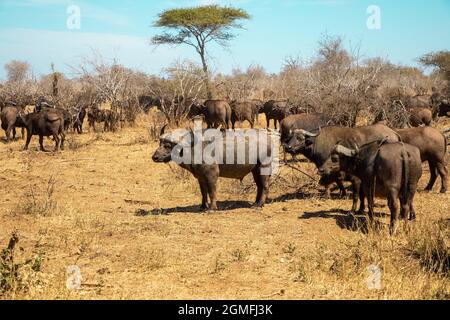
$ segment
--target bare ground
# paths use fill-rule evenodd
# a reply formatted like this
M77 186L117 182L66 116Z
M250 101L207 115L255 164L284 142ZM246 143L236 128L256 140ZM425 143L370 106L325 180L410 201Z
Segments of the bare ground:
M261 212L250 208L256 194L250 176L242 182L220 179L219 196L221 211L210 214L199 213L200 194L195 179L174 165L154 164L150 158L158 143L148 137L146 126L148 120L142 119L139 126L116 133L69 135L70 148L60 153L43 153L38 151L38 139L34 138L29 152L22 152L23 140L8 144L0 143L0 248L6 247L12 232L17 229L20 250L16 250L16 261L22 261L36 255L43 256L40 271L22 275L27 288L5 293L6 298L33 299L301 299L450 299L450 285L448 269L450 194L438 194L440 179L432 193L420 192L415 199L418 220L400 228L397 235L389 237L387 227L390 218L384 200L378 200L377 228L367 231L364 216L352 217L345 212L351 207L351 199L322 200L315 182L298 172L286 167L273 179L270 202ZM66 289L66 270L69 265L78 265L82 275L81 290ZM367 285L369 265L377 265L381 271L381 288L371 291ZM302 162L300 168L315 176L315 166ZM429 174L425 166L425 172L420 184L420 191L425 187ZM54 142L46 140L48 147Z

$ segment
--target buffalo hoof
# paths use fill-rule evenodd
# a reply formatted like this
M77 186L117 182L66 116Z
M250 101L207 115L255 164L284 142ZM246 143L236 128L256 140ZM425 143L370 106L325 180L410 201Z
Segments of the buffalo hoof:
M441 189L440 193L442 194L446 194L447 192L447 190L445 189Z

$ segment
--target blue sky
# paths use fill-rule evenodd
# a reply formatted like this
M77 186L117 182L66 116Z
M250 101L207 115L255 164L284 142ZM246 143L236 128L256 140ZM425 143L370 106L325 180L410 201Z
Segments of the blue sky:
M151 47L148 40L158 31L150 26L160 11L170 8L213 3L230 4L247 10L253 19L245 23L246 30L240 30L239 35L227 52L214 45L210 50L210 60L214 70L226 73L236 67L245 68L252 64L261 64L268 72L278 72L286 56L299 54L304 60L313 56L317 47L317 42L324 33L344 36L348 46L361 45L361 53L368 57L380 55L389 58L392 62L415 66L417 57L430 51L450 49L450 0L284 0L236 0L232 1L210 0L98 0L94 1L80 0L0 0L0 66L13 59L26 60L31 64L36 75L47 74L53 61L57 68L70 76L70 65L78 65L82 56L90 55L94 50L109 58L115 57L126 66L151 73L158 73L165 67L177 59L199 60L192 48ZM381 30L369 30L365 24L368 18L367 7L375 4L381 9ZM68 18L67 7L77 5L81 10L81 28L77 30L68 30L66 22ZM0 79L5 79L5 70L0 68Z

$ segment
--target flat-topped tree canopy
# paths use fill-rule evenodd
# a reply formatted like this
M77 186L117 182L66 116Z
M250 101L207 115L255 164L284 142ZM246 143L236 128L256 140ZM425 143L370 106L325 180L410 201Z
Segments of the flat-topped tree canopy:
M228 6L223 7L218 5L209 5L187 8L169 9L159 14L158 19L153 26L164 29L163 33L152 38L153 45L170 44L174 45L185 44L194 47L201 58L204 72L208 95L212 96L209 84L208 67L206 61L206 44L213 41L222 46L227 46L228 42L236 36L231 29L239 29L243 27L240 21L250 19L249 14L242 9Z
M223 7L216 5L209 5L189 8L172 9L167 10L159 14L159 18L154 24L155 27L165 28L166 32L153 38L152 41L155 44L179 44L183 43L195 46L200 45L202 41L205 43L213 40L219 42L219 44L224 45L226 41L232 40L235 36L230 30L234 28L242 28L242 24L238 20L250 19L250 16L242 9L230 7ZM196 39L196 43L191 41Z

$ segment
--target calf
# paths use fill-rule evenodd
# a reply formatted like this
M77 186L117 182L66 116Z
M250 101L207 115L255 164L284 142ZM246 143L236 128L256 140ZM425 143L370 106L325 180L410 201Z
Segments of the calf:
M374 203L374 197L378 196L387 198L391 214L390 231L391 235L395 232L399 209L398 200L400 200L400 217L411 220L415 219L415 213L413 205L414 196L417 190L417 184L422 174L422 170L420 152L417 147L403 143L386 143L386 139L365 145L360 148L350 149L339 144L335 146L329 159L319 168L319 172L326 174L330 174L334 172L344 171L358 177L362 182L362 189L368 200L369 214L370 221L373 221Z

